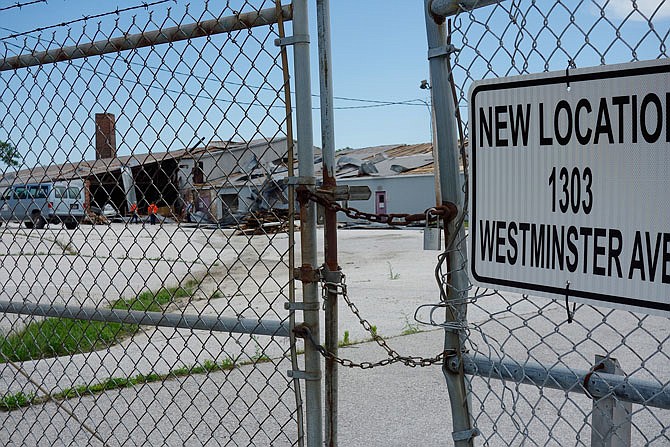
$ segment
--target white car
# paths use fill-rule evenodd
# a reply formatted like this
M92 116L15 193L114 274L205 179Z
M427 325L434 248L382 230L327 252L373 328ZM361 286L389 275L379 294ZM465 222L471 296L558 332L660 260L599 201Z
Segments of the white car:
M118 211L114 205L110 203L107 203L103 208L103 215L106 217L115 217L119 215Z

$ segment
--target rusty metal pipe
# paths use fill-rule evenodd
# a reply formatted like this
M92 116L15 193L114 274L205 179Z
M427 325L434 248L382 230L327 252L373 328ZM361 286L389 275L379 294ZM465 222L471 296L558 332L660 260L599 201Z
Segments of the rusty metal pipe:
M335 171L335 148L331 47L330 22L330 9L329 0L317 0L318 55L319 59L320 81L321 125L323 163L322 167L323 181L322 189L335 191L336 186ZM325 446L330 447L337 447L338 393L338 366L334 358L325 358ZM327 286L325 301L325 349L337 356L338 352L338 297L337 290ZM327 272L339 272L337 238L337 211L326 207L325 212L325 227L324 248L325 260Z
M260 11L256 11L204 21L202 22L118 37L94 42L11 57L0 60L0 71L15 70L21 68L102 55L187 40L199 37L208 36L277 23L278 15L275 8L268 8ZM292 20L292 6L282 6L282 20Z

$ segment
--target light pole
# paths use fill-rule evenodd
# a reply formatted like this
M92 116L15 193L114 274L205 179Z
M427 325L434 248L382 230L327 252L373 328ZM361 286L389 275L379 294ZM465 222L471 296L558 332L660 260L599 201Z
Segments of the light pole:
M435 128L435 115L432 103L432 87L428 81L425 79L420 82L419 88L428 91L428 98L430 102L418 98L417 101L422 102L428 109L430 117L430 128L431 142L433 157L433 163L435 178L435 184L436 204L440 205L442 203L441 198L441 189L439 185L439 173L437 159L438 161Z

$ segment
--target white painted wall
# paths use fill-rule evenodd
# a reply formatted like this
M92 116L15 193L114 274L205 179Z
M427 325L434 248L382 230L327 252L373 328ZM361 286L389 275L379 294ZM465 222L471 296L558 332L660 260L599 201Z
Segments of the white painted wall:
M375 213L375 191L386 191L386 214L402 213L413 214L423 212L436 204L435 193L435 179L433 174L418 174L416 175L402 175L383 177L361 177L341 179L337 179L337 185L357 186L366 185L371 189L371 197L365 201L350 201L348 205L363 212ZM352 221L342 213L338 213L338 221L345 222Z

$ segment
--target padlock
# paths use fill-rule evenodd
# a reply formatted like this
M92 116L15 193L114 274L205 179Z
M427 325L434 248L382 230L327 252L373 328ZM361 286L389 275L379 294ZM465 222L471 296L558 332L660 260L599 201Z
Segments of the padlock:
M426 212L426 224L424 230L424 241L423 250L441 250L441 237L440 220L438 215L436 221L436 226L431 228L430 223L430 219L431 211L435 210L432 208Z

